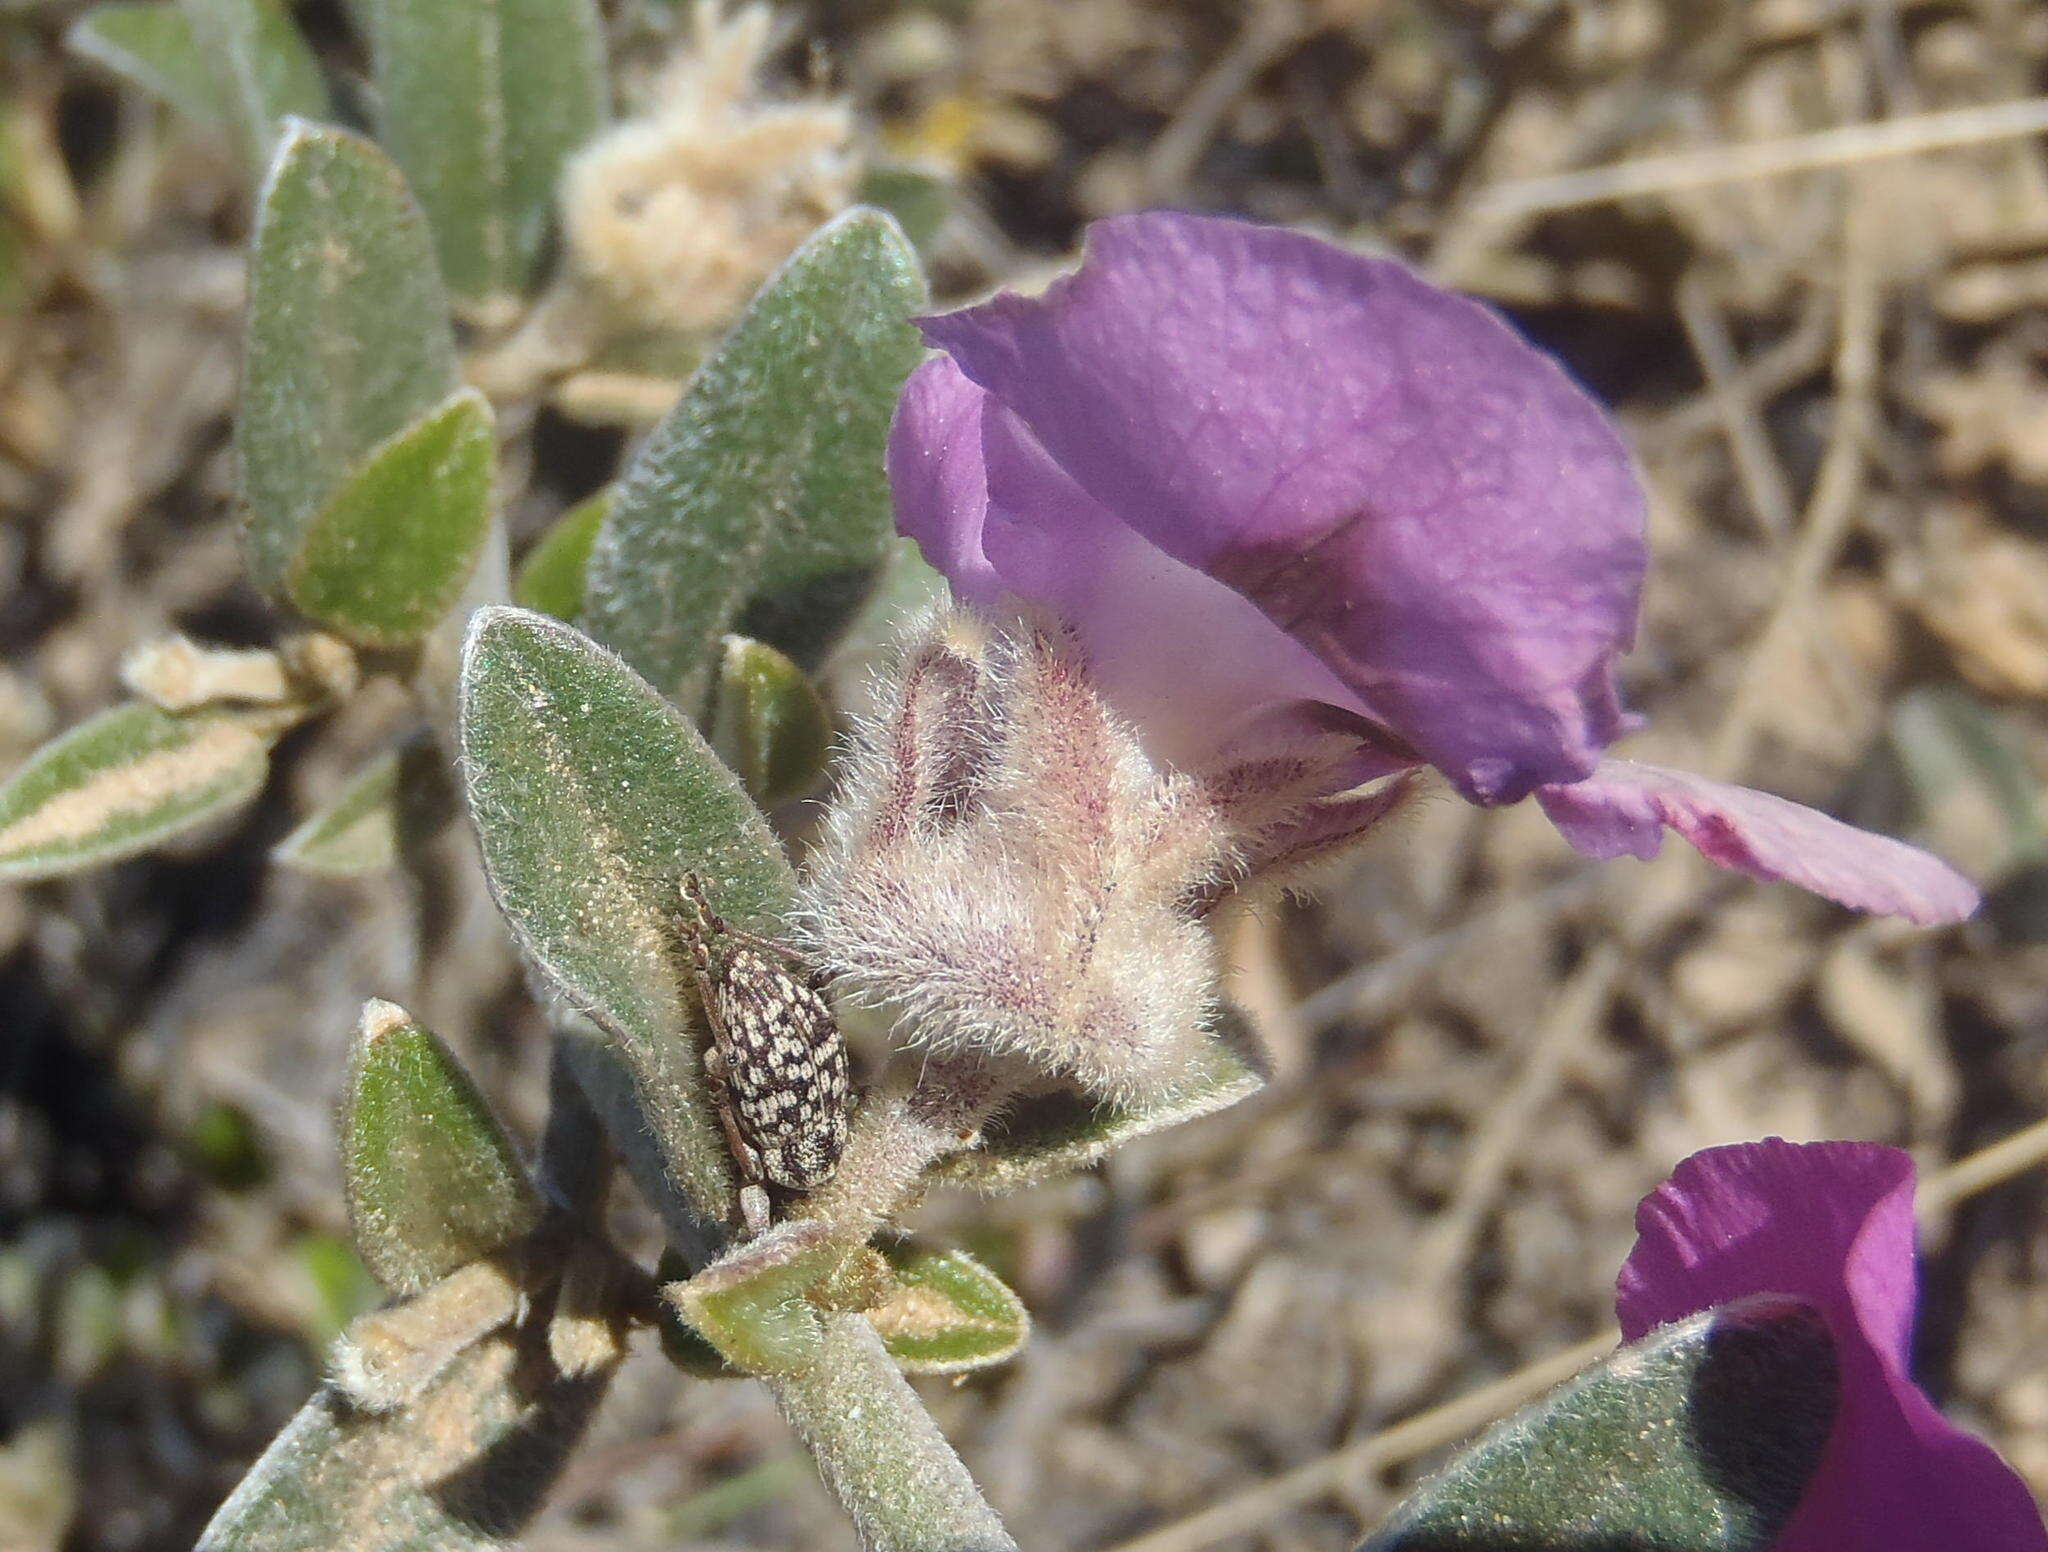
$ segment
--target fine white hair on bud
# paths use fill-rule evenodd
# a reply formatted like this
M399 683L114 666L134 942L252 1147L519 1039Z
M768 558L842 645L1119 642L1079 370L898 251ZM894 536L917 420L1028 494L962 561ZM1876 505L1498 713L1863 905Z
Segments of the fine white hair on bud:
M1098 1097L1130 1103L1169 1088L1198 1049L1215 1013L1215 955L1199 914L1234 868L1229 826L1193 778L1158 769L1090 684L1080 655L1062 635L1021 623L998 629L970 614L947 609L909 629L870 719L858 728L798 917L809 955L833 974L838 990L897 1012L905 1039L940 1052L980 1051L1070 1079Z

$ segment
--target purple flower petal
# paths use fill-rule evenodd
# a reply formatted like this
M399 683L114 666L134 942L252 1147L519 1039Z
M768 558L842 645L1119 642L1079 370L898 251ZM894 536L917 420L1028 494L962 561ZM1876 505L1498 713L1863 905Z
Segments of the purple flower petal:
M1774 1140L1706 1150L1685 1161L1637 1211L1638 1241L1617 1282L1617 1312L1625 1338L1633 1341L1655 1327L1752 1294L1772 1293L1804 1299L1822 1313L1836 1345L1842 1387L1839 1413L1820 1466L1774 1552L2045 1552L2048 1533L2025 1485L1988 1445L1946 1422L1909 1377L1909 1352L1916 1297L1912 1163L1900 1150L1856 1143L1793 1144Z
M987 481L982 459L982 419L988 395L966 379L949 358L940 357L920 365L907 381L892 421L886 452L898 531L916 541L928 562L946 576L957 599L986 608L1003 590L981 548L987 509Z
M1431 286L1394 261L1364 257L1310 236L1225 220L1158 212L1096 223L1082 269L1035 300L1012 295L925 323L927 337L1027 425L1053 460L1120 521L1180 561L1228 583L1330 667L1372 715L1482 803L1513 801L1539 784L1584 777L1620 727L1610 665L1632 638L1644 565L1643 498L1624 444L1595 403L1488 308ZM1154 649L1176 656L1188 649L1185 635Z
M1684 773L1622 760L1604 760L1588 780L1538 789L1537 797L1548 816L1575 849L1602 860L1628 854L1647 861L1659 853L1663 828L1673 829L1713 863L1766 880L1786 881L1856 910L1901 917L1922 925L1943 925L1968 918L1980 903L1977 889L1937 857L1898 841L1857 829L1809 808L1759 791Z
M986 609L1006 593L1045 606L1072 626L1088 658L1097 688L1138 729L1155 757L1190 770L1213 766L1235 742L1265 743L1317 735L1304 708L1323 704L1364 711L1340 679L1239 594L1169 555L1111 516L1055 465L1019 419L992 402L945 357L921 366L907 385L892 431L889 466L900 528L949 579L957 598ZM1413 762L1384 758L1346 771L1350 780L1363 780Z

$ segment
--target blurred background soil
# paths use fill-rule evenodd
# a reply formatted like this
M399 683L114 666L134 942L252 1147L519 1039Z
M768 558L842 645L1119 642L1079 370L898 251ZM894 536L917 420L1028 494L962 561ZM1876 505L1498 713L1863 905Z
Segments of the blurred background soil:
M1601 1331L1637 1199L1693 1148L1772 1133L1888 1140L1936 1169L2048 1114L2048 351L2048 10L2024 0L1520 0L842 2L788 7L783 77L846 95L874 146L942 167L954 198L932 250L942 300L1045 277L1095 216L1156 204L1241 212L1392 250L1501 306L1620 413L1652 486L1655 563L1628 691L1651 723L1632 753L1744 779L1940 849L1990 887L1981 920L1932 936L1856 919L1787 888L1757 888L1684 857L1589 868L1530 810L1483 814L1442 796L1335 873L1314 900L1227 924L1236 993L1272 1047L1277 1079L1262 1096L1066 1181L995 1202L934 1196L918 1219L1012 1276L1039 1320L1029 1349L1005 1369L922 1389L1028 1548L1111 1548ZM327 883L266 865L266 852L390 730L372 702L284 750L264 798L221 834L74 881L0 893L0 1543L27 1552L178 1552L316 1379L328 1338L376 1296L346 1246L329 1111L360 1000L412 984L400 882ZM62 50L73 4L0 0L0 769L115 696L120 655L172 626L222 643L269 641L274 623L239 575L227 456L246 211L227 152ZM755 1386L693 1382L640 1353L526 1544L535 1550L846 1546L852 1538ZM1929 1389L2048 1493L2048 1175L1975 1193L1930 1226L1918 1363ZM490 916L456 898L421 1006L531 1138L544 1091L544 1031ZM509 515L518 542L611 475L634 427L551 400L531 407ZM1344 1549L1418 1466L1346 1471L1255 1509L1224 1545ZM658 0L617 0L614 44L643 74L682 25ZM336 0L296 10L343 79L361 67Z

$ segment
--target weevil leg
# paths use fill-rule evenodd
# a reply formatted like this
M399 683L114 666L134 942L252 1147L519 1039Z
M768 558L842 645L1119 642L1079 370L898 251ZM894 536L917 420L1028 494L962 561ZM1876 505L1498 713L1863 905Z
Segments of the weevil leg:
M766 1231L770 1224L770 1204L765 1188L756 1182L742 1186L739 1195L739 1203L745 1230L749 1237L756 1237Z
M749 1235L757 1235L769 1225L769 1202L764 1186L759 1152L743 1135L731 1102L727 1079L727 1064L723 1052L713 1043L704 1053L702 1068L707 1094L719 1119L742 1183L739 1200L743 1221Z

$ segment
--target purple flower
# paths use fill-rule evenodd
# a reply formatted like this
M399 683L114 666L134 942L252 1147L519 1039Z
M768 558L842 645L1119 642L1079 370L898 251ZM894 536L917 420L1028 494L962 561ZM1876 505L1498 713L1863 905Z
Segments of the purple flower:
M2048 1531L2025 1484L1988 1445L1948 1423L1909 1375L1909 1354L1916 1299L1912 1162L1903 1151L1877 1145L1833 1142L1800 1145L1774 1139L1695 1153L1640 1205L1638 1243L1617 1280L1617 1311L1624 1336L1632 1342L1653 1328L1747 1296L1766 1293L1799 1298L1821 1313L1835 1345L1841 1388L1837 1417L1819 1466L1773 1552L2048 1552Z
M1646 560L1643 492L1619 433L1595 402L1486 306L1435 288L1395 261L1362 256L1308 235L1221 219L1152 212L1097 223L1082 267L1037 299L1010 295L923 323L927 339L946 353L913 374L898 411L889 454L899 522L966 603L986 608L1010 597L1053 610L1076 633L1101 688L1161 759L1199 773L1339 729L1355 740L1349 782L1428 764L1472 802L1493 806L1535 794L1574 846L1595 856L1652 855L1669 826L1721 865L1800 884L1848 905L1936 924L1973 911L1977 892L1936 858L1759 793L1603 756L1629 725L1615 690L1614 661L1632 644Z

